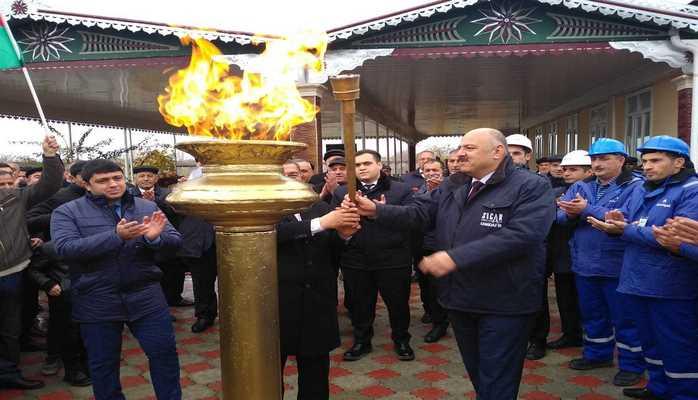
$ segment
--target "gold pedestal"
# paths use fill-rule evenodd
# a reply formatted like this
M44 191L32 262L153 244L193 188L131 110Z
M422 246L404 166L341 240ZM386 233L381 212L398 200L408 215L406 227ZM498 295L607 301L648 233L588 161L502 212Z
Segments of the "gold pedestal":
M275 224L285 215L298 212L317 200L317 196L308 185L283 177L280 166L295 152L305 148L305 144L279 141L241 141L212 139L178 144L177 148L195 156L203 165L203 176L176 186L167 199L179 212L204 218L215 226L218 261L218 282L220 306L220 339L223 400L265 400L282 399L282 384L279 336L278 291Z

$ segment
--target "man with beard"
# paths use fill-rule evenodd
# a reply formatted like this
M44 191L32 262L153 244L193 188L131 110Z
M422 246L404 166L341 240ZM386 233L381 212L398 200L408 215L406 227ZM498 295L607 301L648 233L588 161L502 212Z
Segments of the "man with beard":
M511 157L514 164L520 167L528 169L528 165L532 156L533 149L531 140L527 137L521 134L514 134L507 136L507 145L509 154Z
M672 239L672 232L662 232L662 227L677 218L698 219L698 179L689 157L689 146L680 139L669 136L657 136L650 139L637 150L641 153L646 183L635 186L628 201L618 210L610 210L602 218L588 217L594 227L621 238L626 243L618 292L628 298L624 310L636 322L642 349L649 373L649 382L645 388L629 388L623 390L624 395L632 398L685 400L698 398L698 290L698 269L687 247Z

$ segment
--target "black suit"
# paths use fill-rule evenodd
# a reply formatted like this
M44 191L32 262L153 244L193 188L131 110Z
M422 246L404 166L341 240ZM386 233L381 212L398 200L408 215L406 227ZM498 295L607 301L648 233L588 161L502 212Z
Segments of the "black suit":
M298 363L299 375L299 388L298 399L327 399L329 395L329 353L340 345L337 311L337 288L336 273L332 260L332 253L340 244L340 239L334 231L321 231L313 235L311 231L311 220L322 216L332 210L325 202L317 202L308 211L301 213L301 222L293 215L285 217L277 226L279 295L282 363L285 364L288 355L295 355Z
M411 280L412 253L411 248L411 234L388 225L378 224L375 220L363 218L361 222L362 228L345 244L341 254L340 262L344 276L345 302L349 302L349 311L354 331L354 339L356 343L369 344L373 336L373 325L378 292L387 306L392 334L392 338L395 343L407 343L411 337L408 331L410 318L409 303ZM385 195L387 204L398 205L407 205L413 202L413 192L406 184L394 181L382 175L374 188L368 189L359 184L358 188L370 199L380 199L381 195ZM334 193L333 204L339 205L347 192L346 186L340 186Z
M157 266L162 270L163 274L160 283L166 298L169 305L175 305L182 301L181 295L184 288L185 270L182 264L177 261L174 254L160 254L156 259ZM170 191L169 189L155 186L154 191L154 201L160 210L164 213L171 224L176 227L178 224L178 217L173 208L166 202L166 198ZM135 197L144 198L141 190L136 186L132 186L127 190Z

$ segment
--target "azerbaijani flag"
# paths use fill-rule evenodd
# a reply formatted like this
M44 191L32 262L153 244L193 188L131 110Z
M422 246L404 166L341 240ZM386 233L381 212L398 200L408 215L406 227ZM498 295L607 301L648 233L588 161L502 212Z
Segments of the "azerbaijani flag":
M5 69L17 68L22 67L22 60L18 57L17 48L11 35L9 32L9 27L0 12L0 70Z

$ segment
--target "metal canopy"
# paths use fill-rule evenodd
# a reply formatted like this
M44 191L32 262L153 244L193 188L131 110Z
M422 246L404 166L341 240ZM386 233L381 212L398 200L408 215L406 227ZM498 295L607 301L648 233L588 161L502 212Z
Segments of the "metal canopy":
M665 40L670 27L683 28L684 37L698 27L698 7L647 0L607 1L576 0L585 7L575 9L558 0L526 0L514 3L526 17L520 20L519 32L511 31L504 35L481 30L488 22L488 9L510 2L462 0L437 2L332 31L332 49L377 47L395 48L391 55L367 61L355 71L362 74L360 112L414 143L427 136L458 134L478 126L490 126L510 131L522 128L522 122L542 115L568 101L616 81L626 79L628 87L644 85L677 72L666 64L644 60L640 55L614 49L608 41ZM187 51L178 44L176 37L185 33L187 29L122 20L37 11L11 20L24 50L30 50L32 32L50 29L67 48L55 57L41 58L41 52L26 52L25 57L49 118L153 130L175 130L163 123L156 106L156 97L163 89L170 71L185 64ZM0 113L31 116L35 113L21 74L15 71L1 71L0 76ZM248 44L249 35L233 32L211 31L198 34L209 35L230 54L254 51ZM322 101L323 136L339 137L339 107L328 94Z

